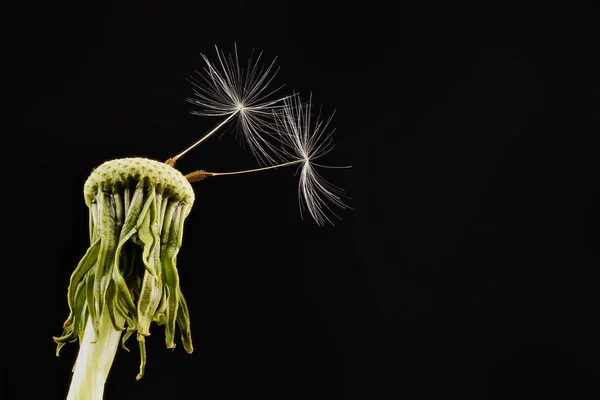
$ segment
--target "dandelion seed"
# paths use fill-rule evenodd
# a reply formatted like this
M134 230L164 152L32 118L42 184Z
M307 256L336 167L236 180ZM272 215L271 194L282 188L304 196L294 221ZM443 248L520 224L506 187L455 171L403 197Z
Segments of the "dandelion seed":
M307 211L320 227L327 223L334 224L329 215L330 214L340 219L334 208L343 209L351 208L344 203L348 197L342 189L330 183L319 174L316 167L329 168L350 168L348 167L335 167L318 164L314 162L329 153L334 147L332 137L334 130L328 130L333 114L326 121L320 120L320 113L313 120L312 115L312 95L309 101L303 104L298 95L284 100L285 105L282 112L275 114L277 126L284 146L284 152L290 158L298 158L303 160L300 172L298 191L300 202L300 213Z
M278 149L271 143L273 132L273 112L282 108L285 98L272 98L280 90L281 86L272 90L268 88L279 70L275 65L276 58L266 66L261 66L262 51L255 59L251 56L245 68L240 65L236 45L232 54L226 54L215 47L217 59L214 64L206 55L202 55L206 65L202 71L197 71L198 77L191 77L195 97L187 99L191 103L201 108L191 113L200 116L227 116L227 121L235 116L237 120L237 132L261 165L274 164ZM214 132L210 132L201 141L205 139ZM221 127L225 122L217 127L214 131Z

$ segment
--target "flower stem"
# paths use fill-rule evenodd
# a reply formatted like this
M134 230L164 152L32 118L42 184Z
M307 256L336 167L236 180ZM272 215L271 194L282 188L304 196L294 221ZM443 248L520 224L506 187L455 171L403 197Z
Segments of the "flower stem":
M112 324L106 306L104 306L100 320L99 333L96 343L91 343L95 338L94 331L90 317L88 319L74 368L72 381L67 398L67 400L101 400L103 396L105 384L118 347L121 335L121 331L116 330ZM124 321L118 321L121 325ZM116 314L115 317L119 318Z

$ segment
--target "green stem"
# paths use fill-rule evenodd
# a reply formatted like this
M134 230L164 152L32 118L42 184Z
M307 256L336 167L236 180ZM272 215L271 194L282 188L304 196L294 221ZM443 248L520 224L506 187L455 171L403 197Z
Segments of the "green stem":
M81 342L68 395L66 400L102 400L105 384L117 350L122 332L116 330L112 325L108 311L105 306L102 311L99 329L99 335L95 343L91 342L95 337L93 326L90 318L88 318L83 338ZM120 320L118 325L122 325L124 321Z

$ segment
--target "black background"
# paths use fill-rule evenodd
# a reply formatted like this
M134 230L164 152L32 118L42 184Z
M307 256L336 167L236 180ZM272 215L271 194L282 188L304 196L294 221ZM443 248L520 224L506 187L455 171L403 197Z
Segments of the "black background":
M147 376L136 383L138 353L119 352L107 384L105 398L296 399L598 399L598 151L590 141L598 132L598 44L594 39L599 14L596 2L454 2L413 0L406 2L163 2L155 1L2 3L2 329L3 399L64 399L77 346L69 344L56 359L52 336L59 334L67 314L66 293L69 275L87 248L87 212L81 190L90 170L108 159L137 155L163 160L176 154L219 121L191 115L189 74L201 66L200 52L214 56L213 45L230 52L235 41L243 58L255 47L282 67L276 82L307 95L328 114L335 109L336 148L323 163L354 166L352 170L325 170L326 177L349 192L355 211L344 212L335 227L320 228L299 217L293 169L195 183L197 201L187 222L178 266L191 314L195 354L187 355L180 344L173 352L165 350L163 327L154 327L149 339ZM255 162L230 135L207 141L177 163L184 173L201 168L220 171L255 167Z

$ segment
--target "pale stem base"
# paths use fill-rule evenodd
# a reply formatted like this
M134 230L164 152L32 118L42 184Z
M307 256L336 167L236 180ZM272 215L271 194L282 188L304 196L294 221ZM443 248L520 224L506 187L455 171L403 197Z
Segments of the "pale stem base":
M83 338L76 361L67 400L102 400L105 384L118 347L122 332L116 330L111 323L108 311L104 308L100 319L99 336L96 343L91 343L94 338L94 332L90 318L88 318ZM122 324L123 321L116 321Z

